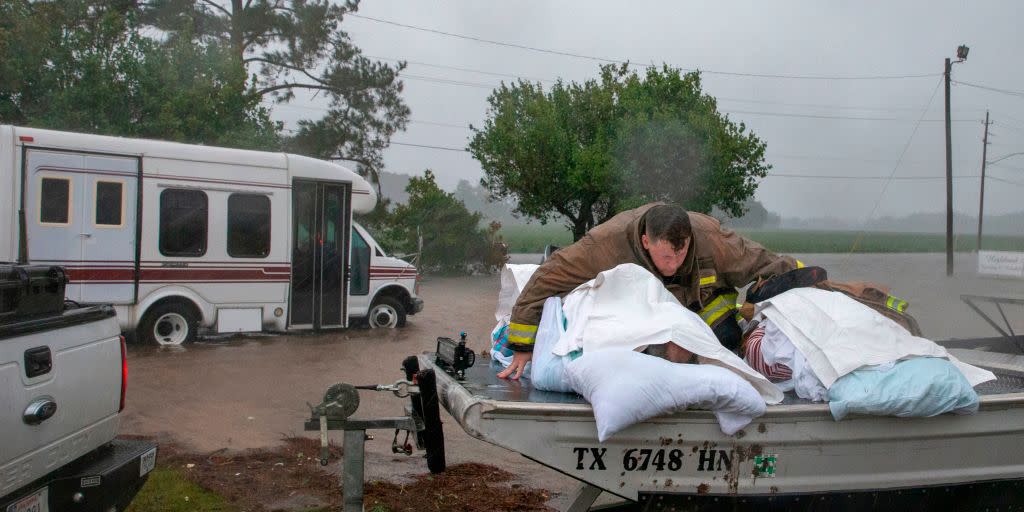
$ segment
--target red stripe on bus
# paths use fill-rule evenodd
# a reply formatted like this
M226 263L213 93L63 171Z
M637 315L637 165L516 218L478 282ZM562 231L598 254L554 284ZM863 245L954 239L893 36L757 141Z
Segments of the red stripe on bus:
M140 282L286 282L290 280L291 274L289 267L268 267L264 268L141 268ZM68 267L67 269L69 281L73 283L92 282L133 282L135 274L132 267L109 268L89 267ZM417 273L370 272L369 277L373 279L385 279L414 278Z

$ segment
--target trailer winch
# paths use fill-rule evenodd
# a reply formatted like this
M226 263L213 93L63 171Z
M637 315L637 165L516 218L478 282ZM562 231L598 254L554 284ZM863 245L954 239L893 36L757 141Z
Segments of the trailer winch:
M320 464L326 466L329 461L329 432L333 430L343 431L343 459L342 483L345 512L362 511L365 455L365 441L374 439L367 434L366 430L394 429L392 453L413 454L413 446L409 441L414 432L416 448L424 449L428 467L433 474L445 470L444 442L437 397L434 369L419 370L417 357L409 357L402 363L406 378L389 384L354 385L342 382L330 386L325 392L322 401L316 405L307 403L310 409L310 418L305 423L305 431L319 431L321 439ZM411 399L404 416L376 418L353 418L360 404L359 390L392 392L396 397ZM406 434L401 444L398 439L403 430Z

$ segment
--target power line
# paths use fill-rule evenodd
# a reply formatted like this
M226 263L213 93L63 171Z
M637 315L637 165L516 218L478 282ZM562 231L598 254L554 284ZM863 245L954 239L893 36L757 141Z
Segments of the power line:
M461 125L450 123L416 120L409 120L410 123L436 126L452 128L463 129L469 129L469 125Z
M454 147L443 145L419 144L415 144L411 142L396 142L393 140L390 142L395 145L407 145L415 147L425 147L429 150L439 150L449 152L470 153L465 147Z
M912 119L885 117L867 117L814 114L806 114L779 112L774 112L739 110L733 110L727 111L723 110L722 113L733 114L760 115L774 117L782 117L862 121L889 122L916 122ZM324 111L320 108L301 106L288 104L279 104L264 102L267 106L309 110L314 111ZM460 126L448 123L421 121L410 121L420 123L468 129L468 126ZM455 85L464 85L463 83L438 79L439 83ZM963 119L957 119L952 122L973 122L973 120ZM940 122L943 120L927 119L920 122Z
M616 60L573 53L539 48L511 43L497 41L443 31L417 26L405 24L383 19L349 13L348 16L384 24L425 32L489 44L563 56L585 59L609 63L616 63L623 64L625 61Z
M916 123L929 122L944 122L944 119L916 119L881 117L834 116L836 115L812 114L785 113L775 112L764 112L740 110L722 111L732 114L740 114L759 115L781 117L808 118L817 119L833 119L848 120L869 121L912 122ZM975 120L965 119L956 119L951 122L975 122Z
M1007 115L1003 112L1001 115L1006 118L1010 119L1010 120L1021 124L1024 125L1024 120L1020 119Z
M290 104L277 104L265 99L262 103L268 106L277 108L294 109L304 110L318 112L322 112L326 110L326 108ZM409 119L408 122L414 124L420 124L461 129L469 129L468 125L463 125L434 121L430 121L413 119ZM284 131L295 132L295 130L286 129Z
M554 79L550 79L532 78L514 74L494 72L482 70L453 66L427 63L402 59L366 55L367 58L397 62L403 61L409 64L441 69L445 69L502 77L521 79L532 81L547 82L554 82Z
M712 96L719 101L736 101L742 103L775 104L787 106L805 106L812 109L833 109L841 111L868 111L877 112L904 111L918 113L922 110L917 106L866 106L835 104L813 103L794 103L783 101L776 101L753 99L746 99L723 96ZM973 110L965 110L957 111L958 113L971 112L978 113L983 111L979 109Z
M1003 94L1013 96L1024 98L1024 91L1017 91L986 86L984 85L965 82L955 80L951 80L952 82L957 84Z
M842 175L825 175L803 174L781 173L773 173L766 176L766 178L776 177L795 178L822 179L851 180L885 180L916 181L945 180L945 176L884 176L880 175L874 176ZM954 179L979 179L980 175L964 175L962 176L954 176Z
M508 47L542 53L583 59L601 62L621 64L629 64L627 61L535 47L454 33L367 16L349 13L351 17L423 32L499 46ZM941 76L941 73L897 75L842 76L768 74L699 69L700 73L730 76L760 78L817 80L875 80L908 79ZM652 67L646 65L632 64L631 65L641 67ZM684 69L684 71L696 71L693 69Z
M986 179L989 179L1009 184L1019 186L1024 186L1024 183L1014 181L996 177L990 176L986 176Z
M866 219L865 224L873 218L881 204L882 200L902 162L908 151L928 111L943 81L940 79L936 84L921 114L899 156L889 175L889 180L885 181L882 189L874 205ZM862 230L851 246L850 250L842 262L841 267L846 267L850 257L856 249L864 237L865 231Z
M745 99L721 96L715 96L716 101L722 101L746 103L802 107L817 108L827 108L841 110L887 111L897 110L919 112L921 108L913 107L876 106L878 107L811 103L798 103L764 100ZM559 80L552 78L539 78L507 73L503 73L464 67L436 64L389 57L364 55L368 58L396 62L404 62L414 65L501 77L512 78L529 81L554 83ZM971 110L960 110L960 112L980 112L981 108Z
M399 76L399 78L406 79L417 80L442 84L455 85L493 90L496 86L489 84L471 82L467 82L447 79L405 74Z
M888 164L892 163L893 159L880 159L847 157L837 157L818 155L805 155L791 154L769 153L767 160L779 160L822 161L853 162L877 164ZM913 160L915 161L904 160L903 164L935 165L935 162L927 160ZM956 162L960 165L975 165L974 161L961 160Z

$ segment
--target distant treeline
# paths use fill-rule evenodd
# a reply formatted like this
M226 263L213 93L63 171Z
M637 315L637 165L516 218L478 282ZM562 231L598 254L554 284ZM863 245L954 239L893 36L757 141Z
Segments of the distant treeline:
M748 200L744 205L746 213L743 217L733 218L716 209L711 213L726 225L735 229L836 232L865 230L871 232L898 233L927 233L940 234L945 232L945 214L941 212L922 213L899 217L883 216L866 224L834 217L794 218L781 216L766 209L758 200ZM507 227L514 226L541 226L537 221L515 216L513 212L515 204L490 201L486 189L462 179L453 193L455 198L463 202L469 211L481 213L483 225L496 221ZM993 235L1024 236L1024 211L1010 214L986 216L983 232ZM393 203L401 204L408 201L404 189L409 179L407 175L384 172L381 176L383 192ZM977 216L957 213L954 217L954 231L967 238L977 230ZM561 222L549 222L550 229L545 229L546 233L561 231Z

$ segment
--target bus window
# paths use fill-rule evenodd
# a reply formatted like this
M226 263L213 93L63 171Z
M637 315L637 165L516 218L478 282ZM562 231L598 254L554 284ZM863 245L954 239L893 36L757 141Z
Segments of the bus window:
M42 178L40 192L40 202L39 223L44 224L56 224L65 225L70 223L70 180L61 178Z
M350 295L367 295L369 291L370 248L367 243L354 227L352 230L352 252L350 286Z
M227 252L231 257L242 258L262 258L268 256L270 249L271 209L270 198L264 195L235 193L229 196L227 214Z
M162 192L160 198L159 243L160 252L165 256L179 256L198 257L206 254L208 233L208 198L204 192L195 190L167 189Z
M94 224L98 226L121 226L124 222L124 214L123 210L124 196L123 192L124 186L122 182L96 181L95 201Z

